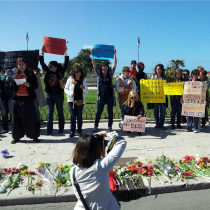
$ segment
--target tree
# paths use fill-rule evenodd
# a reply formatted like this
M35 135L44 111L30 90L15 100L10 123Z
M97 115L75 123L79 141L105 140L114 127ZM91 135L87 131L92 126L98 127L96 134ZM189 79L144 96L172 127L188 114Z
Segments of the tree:
M170 61L170 66L173 67L177 68L175 69L179 68L179 66L185 67L183 66L185 66L184 61L185 60L170 60L169 63Z
M75 65L78 65L83 68L83 70L85 73L86 74L89 72L93 71L92 61L91 60L90 53L90 49L81 49L77 56L69 60L69 64L64 76L65 80L66 79L71 75L72 70ZM97 65L100 65L103 61L104 60L96 60ZM110 61L105 61L109 64L110 66Z
M184 61L185 60L170 60L169 62L171 63L167 66L166 71L166 76L167 76L169 81L172 81L174 79L175 73L176 70L179 69L180 66L183 67L185 66Z

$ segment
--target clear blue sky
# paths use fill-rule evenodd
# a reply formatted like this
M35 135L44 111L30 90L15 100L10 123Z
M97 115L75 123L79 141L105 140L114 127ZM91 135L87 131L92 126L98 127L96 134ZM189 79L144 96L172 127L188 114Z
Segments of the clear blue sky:
M184 2L176 1L173 2L169 1L114 1L86 1L82 2L66 1L57 2L53 1L45 1L47 2L36 1L32 2L28 1L0 1L0 50L5 51L11 51L26 50L26 45L25 38L27 31L29 34L29 50L40 49L43 42L43 36L47 36L66 39L69 41L68 45L68 53L71 58L76 56L83 47L95 44L113 44L117 50L118 65L116 71L120 73L123 66L129 66L131 60L138 60L138 53L137 40L139 35L141 43L139 52L140 56L139 60L144 62L145 66L145 72L150 73L156 64L161 63L166 67L171 59L183 59L186 65L185 68L192 70L201 64L208 71L210 71L210 1L188 1ZM47 54L45 54L45 61L56 60L63 63L63 56Z

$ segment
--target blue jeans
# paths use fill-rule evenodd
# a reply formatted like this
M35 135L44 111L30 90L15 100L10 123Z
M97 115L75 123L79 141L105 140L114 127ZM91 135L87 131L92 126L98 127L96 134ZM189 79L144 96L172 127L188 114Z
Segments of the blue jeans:
M177 113L177 125L180 125L181 123L181 110L182 104L180 103L180 99L171 99L171 109L172 107L171 116L171 124L175 124L175 116Z
M112 96L108 97L101 97L100 100L100 105L97 110L95 121L95 127L99 127L98 126L101 116L102 113L104 108L104 105L107 104L108 120L108 127L112 127L113 121L113 100Z
M1 98L0 99L0 107L2 114L2 124L3 130L9 130L8 125L8 113L10 113L10 118L12 123L12 99L12 98L9 99L4 102L3 102Z
M166 107L164 103L155 103L153 104L154 108L154 118L156 125L158 125L160 127L164 126L165 117L166 111ZM159 109L160 107L160 111L159 113ZM160 112L160 117L159 115Z
M76 127L76 117L77 119L77 131L78 133L82 133L82 121L83 123L82 115L83 105L84 107L83 103L81 106L76 106L75 103L73 108L73 102L69 102L68 104L70 109L71 117L70 123L71 121L70 129L72 133L75 133Z
M121 106L120 104L121 116L122 121L124 121L124 106Z
M190 130L192 130L197 129L195 130L200 130L199 121L200 123L200 118L198 117L193 117L187 116L187 128L185 129Z
M47 132L50 132L50 134L53 130L53 120L54 106L56 103L57 113L58 111L59 123L59 130L61 133L64 129L64 118L63 109L64 95L52 95L48 94L46 95L47 109Z

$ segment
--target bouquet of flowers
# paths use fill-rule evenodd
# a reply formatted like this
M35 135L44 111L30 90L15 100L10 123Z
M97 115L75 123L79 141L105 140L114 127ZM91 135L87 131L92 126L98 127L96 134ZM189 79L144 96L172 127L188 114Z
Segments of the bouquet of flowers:
M70 180L70 176L69 172L73 166L73 163L70 167L70 165L51 165L50 168L51 173L55 182L56 182L57 186L58 187L62 186L64 187L73 185L72 184Z
M167 181L171 183L171 179L175 177L177 174L178 167L177 169L177 166L176 168L174 163L170 158L166 157L163 153L162 155L155 158L155 162L157 162L153 165L155 172L156 176L157 175L161 174Z
M58 191L58 187L62 186L66 187L67 186L71 186L72 184L70 180L70 176L69 172L71 169L73 165L61 165L45 163L39 163L38 166L38 177L42 180L46 181L48 183L48 187L51 193L55 193Z
M204 158L199 157L199 155L191 156L187 155L183 158L179 160L180 164L179 166L186 171L181 174L181 175L185 180L190 178L194 178L195 176L196 175L204 179L208 182L210 182L210 171L208 167L209 167L209 159L206 157L202 157Z

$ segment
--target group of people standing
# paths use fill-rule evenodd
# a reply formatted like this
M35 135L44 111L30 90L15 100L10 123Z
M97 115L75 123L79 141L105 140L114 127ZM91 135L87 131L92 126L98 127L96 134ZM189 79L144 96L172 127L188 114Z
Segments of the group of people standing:
M1 134L11 132L13 137L12 144L19 142L21 138L25 135L30 138L35 142L39 142L40 128L40 118L39 107L47 106L47 135L52 135L53 131L53 122L54 106L56 105L59 121L59 128L58 133L64 132L64 116L63 112L64 92L67 96L67 100L71 114L70 137L75 137L76 129L79 136L82 136L82 111L86 101L85 96L88 92L87 82L83 69L79 66L74 66L72 73L65 84L63 81L64 74L68 66L69 58L66 47L64 54L65 58L63 66L56 61L51 61L47 66L44 61L44 46L42 50L39 60L42 68L46 73L44 78L46 97L44 95L40 80L40 72L36 73L33 69L27 69L27 61L23 58L17 58L17 69L13 69L11 76L7 70L4 75L0 72L0 92L1 96L0 101L0 105L3 121ZM112 132L113 116L113 108L116 104L115 97L115 90L118 94L118 100L121 112L121 120L120 127L122 127L124 115L136 116L139 120L144 114L144 107L141 102L140 97L140 80L147 80L147 75L144 71L144 63L131 60L131 67L125 66L122 69L122 74L117 78L114 85L112 81L115 70L117 65L116 50L114 50L114 55L113 66L110 68L108 62L104 62L100 65L96 65L96 60L92 58L92 63L97 79L97 109L93 131L95 133L98 129L99 123L105 104L107 104L108 120L108 130ZM187 131L191 131L193 127L194 132L199 132L199 118L193 117L185 117L181 116L182 96L172 95L170 99L172 111L171 112L171 119L172 129L175 129L175 116L177 116L177 128L182 129L181 122L187 122ZM168 103L168 97L166 96L166 103L155 103L151 105L154 111L155 128L168 129L164 126L166 110ZM207 73L201 66L191 72L192 81L199 81L208 82ZM167 83L168 79L166 76L163 64L157 64L154 69L154 73L151 77L152 80L163 80ZM184 70L177 69L174 76L174 82L181 82L188 81L190 72L186 69ZM204 127L208 119L207 101L206 104L206 114L202 121L202 126ZM12 122L12 126L8 128L8 111ZM25 78L25 82L18 84L16 80ZM76 128L76 119L77 121L77 129ZM207 100L208 98L208 90L207 92ZM141 133L136 134L141 136Z

